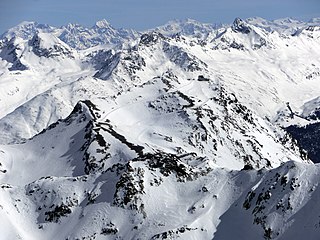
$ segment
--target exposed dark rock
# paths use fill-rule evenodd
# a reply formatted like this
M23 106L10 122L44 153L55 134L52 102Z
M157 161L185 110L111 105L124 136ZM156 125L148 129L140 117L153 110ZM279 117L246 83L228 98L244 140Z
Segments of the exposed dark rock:
M118 64L119 64L120 60L121 53L117 53L115 54L111 56L109 56L108 60L107 58L100 70L96 73L95 73L94 77L103 79L104 80L108 79L111 74Z
M150 46L160 41L161 40L165 39L165 38L161 33L153 31L154 32L148 33L143 34L140 38L140 45Z
M320 123L314 123L304 126L306 127L302 127L295 125L290 126L285 129L290 133L290 134L298 143L302 149L303 149L307 152L308 156L313 162L318 163L320 162L320 143L319 145L320 139Z
M235 42L234 40L230 45L230 47L236 49L240 50L244 50L245 48L245 46L243 44Z
M182 235L186 236L188 234L188 232L197 230L199 228L193 228L187 227L186 225L172 230L171 230L157 234L152 237L151 240L158 239L174 239L178 238ZM185 233L186 235L184 235Z
M60 205L55 207L55 209L51 211L49 211L45 213L46 217L45 220L51 222L58 222L60 218L66 216L71 213L71 208L63 204Z
M115 131L113 127L109 122L110 121L107 121L103 123L101 122L99 123L102 129L106 131L111 134L111 135L117 139L122 143L124 144L132 150L136 152L138 156L142 156L143 155L143 151L144 147L142 146L136 145L127 141L127 139L122 135Z
M95 51L86 56L88 59L87 61L92 64L96 68L94 69L99 70L104 67L109 60L110 59L111 59L113 55L114 55L113 50L97 50L99 51Z
M171 61L184 69L184 70L192 72L202 70L207 67L207 64L202 61L196 57L186 52L181 48L177 46L173 45L168 44L170 43L165 42L163 45L163 50L168 56L170 60Z
M236 18L233 23L232 28L232 30L236 32L240 32L245 34L249 34L251 32L251 28L241 19L240 18Z
M20 57L21 59L21 54L18 52L22 49L16 44L15 43L15 38L10 39L12 40L7 40L1 45L3 45L0 49L0 58L7 61L7 62L12 64L12 66L8 69L11 71L23 71L28 69L28 67L21 62Z
M56 43L52 46L48 48L45 48L41 47L41 41L47 41L41 38L38 34L35 34L33 38L29 41L29 45L32 46L32 49L35 54L40 57L47 57L45 58L57 57L59 56L65 58L63 57L67 57L73 59L74 59L73 53L67 48L61 44L58 44Z
M210 79L203 76L204 75L199 75L198 77L198 81L209 81Z
M118 231L118 230L112 222L109 223L108 224L107 222L106 227L102 228L101 231L101 235L114 235L119 232Z

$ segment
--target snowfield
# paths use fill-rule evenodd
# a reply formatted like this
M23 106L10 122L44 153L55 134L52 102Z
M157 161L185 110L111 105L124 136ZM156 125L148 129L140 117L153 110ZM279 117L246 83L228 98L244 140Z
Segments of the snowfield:
M0 225L1 239L70 239L264 239L320 239L319 203L320 196L319 183L318 145L320 81L320 18L305 22L289 19L270 21L259 18L243 20L237 18L232 25L203 24L193 20L175 21L144 32L114 28L105 20L99 21L91 29L73 23L59 28L31 22L24 22L4 33L0 39Z

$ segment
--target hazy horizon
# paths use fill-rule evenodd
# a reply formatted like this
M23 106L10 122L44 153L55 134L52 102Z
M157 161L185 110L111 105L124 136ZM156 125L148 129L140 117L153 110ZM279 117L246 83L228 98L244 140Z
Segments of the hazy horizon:
M173 1L166 0L150 2L146 0L141 0L137 1L133 4L130 0L108 0L110 1L97 0L90 2L82 0L75 1L71 0L2 0L0 3L0 33L4 32L8 29L15 26L24 21L32 21L47 24L58 27L70 23L78 23L87 27L91 27L99 20L105 19L113 26L117 28L130 28L138 30L146 30L166 23L171 20L177 19L182 20L190 18L205 23L231 23L237 17L243 18L256 17L260 17L271 20L289 17L294 19L307 21L315 17L320 17L320 4L318 0L307 0L302 2L298 0L284 0L278 3L276 0L266 1L249 0L240 2L235 0L214 1L210 0L198 1L187 0L183 1L179 0Z

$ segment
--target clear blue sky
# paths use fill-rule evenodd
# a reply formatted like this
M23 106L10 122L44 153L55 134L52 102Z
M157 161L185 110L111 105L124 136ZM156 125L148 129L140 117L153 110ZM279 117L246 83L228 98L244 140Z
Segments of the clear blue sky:
M292 17L298 19L308 20L314 17L320 17L320 0L0 0L0 34L10 27L14 26L23 21L35 21L39 23L46 23L55 26L60 26L70 22L75 23L79 23L86 26L92 26L98 20L105 18L115 27L133 28L138 30L142 30L161 25L172 19L182 19L191 18L202 22L217 23L231 23L235 17L239 17L244 18L258 16L268 19L274 19L288 17Z

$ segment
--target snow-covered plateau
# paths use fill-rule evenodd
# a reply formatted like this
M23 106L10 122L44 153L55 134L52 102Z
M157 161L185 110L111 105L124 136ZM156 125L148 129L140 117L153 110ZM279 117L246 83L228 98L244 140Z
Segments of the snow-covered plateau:
M46 240L159 239L265 239L316 240L320 239L320 159L320 17L304 22L288 18L270 21L261 18L237 19L230 25L204 24L191 19L171 21L165 25L142 32L125 29L115 29L105 20L99 21L90 29L74 23L59 27L31 22L24 22L4 33L0 38L0 239Z

